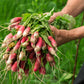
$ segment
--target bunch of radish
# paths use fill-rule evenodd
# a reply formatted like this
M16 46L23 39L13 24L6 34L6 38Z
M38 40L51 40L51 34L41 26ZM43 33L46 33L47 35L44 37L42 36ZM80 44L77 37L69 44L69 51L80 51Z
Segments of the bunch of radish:
M21 80L24 75L27 76L29 75L30 71L34 72L39 71L40 74L44 75L46 74L46 70L45 66L48 61L51 67L54 66L55 66L55 57L54 59L55 55L58 59L59 61L59 58L56 53L57 49L57 45L51 30L50 29L48 22L48 20L52 14L52 10L49 14L43 15L35 14L31 14L27 13L25 14L21 17L17 17L13 18L10 22L10 26L9 24L8 29L10 32L5 38L3 41L2 46L2 48L6 48L6 51L4 52L3 59L4 59L6 64L6 69L9 71L10 70L14 72L17 72L18 74L18 79L20 79ZM30 64L29 62L30 60ZM14 32L16 33L13 33Z

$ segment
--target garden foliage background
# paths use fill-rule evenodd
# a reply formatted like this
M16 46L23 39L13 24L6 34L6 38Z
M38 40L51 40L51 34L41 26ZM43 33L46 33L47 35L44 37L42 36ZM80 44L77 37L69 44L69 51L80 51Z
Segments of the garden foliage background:
M0 25L7 23L9 23L10 19L14 17L20 16L24 13L28 12L33 13L37 12L38 13L45 12L43 13L48 12L54 7L55 7L55 12L60 11L65 5L67 1L68 0L0 0ZM64 55L61 55L61 54L57 52L57 53L61 60L60 67L60 68L65 71L63 72L58 72L61 74L56 74L57 70L57 69L52 70L48 65L48 63L46 67L47 69L47 73L44 77L43 81L48 84L71 84L71 79L72 81L71 77L64 79L62 78L64 73L67 73L68 71L68 75L71 75L73 73L73 69L75 60L76 48L76 41L72 41L63 45L58 48ZM84 61L84 39L82 39L80 43L79 50L77 65L76 70L76 75L77 75ZM27 79L23 79L22 84L44 84L40 81L32 74L31 77L30 75L26 82L24 81ZM15 84L19 84L19 83L15 77L15 80L11 77L15 74L13 74L10 72L9 71L3 83L4 84L10 84L14 83ZM79 27L81 24L83 13L80 14L80 15L76 17L76 27ZM10 32L8 32L4 30L5 31L0 32L0 40L4 39L5 35L6 35ZM2 80L4 76L3 75L1 79L0 77L0 81L2 81ZM42 77L41 75L40 79ZM1 65L0 67L2 67ZM12 76L10 75L12 74Z

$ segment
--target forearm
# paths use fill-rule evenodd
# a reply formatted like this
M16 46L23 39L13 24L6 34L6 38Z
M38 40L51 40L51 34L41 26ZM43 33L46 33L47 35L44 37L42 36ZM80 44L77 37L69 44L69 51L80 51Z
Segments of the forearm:
M76 16L81 13L84 9L84 0L68 0L68 1L65 7L63 8L62 12L66 14L69 14L75 17Z
M76 40L84 37L84 26L83 26L70 30L59 30L59 36L58 34L59 39L57 39L58 46L60 46L62 44L69 42L73 40Z

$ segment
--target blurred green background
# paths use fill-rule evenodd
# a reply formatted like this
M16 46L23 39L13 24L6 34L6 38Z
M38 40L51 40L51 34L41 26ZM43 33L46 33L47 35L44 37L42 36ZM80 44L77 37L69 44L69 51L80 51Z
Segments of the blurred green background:
M37 12L38 13L45 12L43 13L48 12L54 7L55 7L55 12L60 11L65 5L67 1L68 0L0 0L0 25L7 23L9 23L11 18L18 17L16 16L20 16L24 13L28 12L33 13ZM60 68L63 70L65 71L63 72L61 72L57 69L53 69L52 71L51 66L50 68L48 63L46 66L47 70L46 70L47 72L45 76L44 77L43 81L47 84L71 84L71 80L72 80L71 76L68 76L71 75L73 73L73 69L75 60L76 48L76 42L74 41L72 41L63 45L58 48L64 55L61 55L61 54L57 52L57 53L61 60ZM8 73L4 80L2 84L20 84L18 83L25 84L44 84L36 78L33 74L28 76L30 77L25 79L27 79L26 83L24 77L22 82L17 81L17 78L13 77L14 73L8 72ZM76 75L77 75L84 61L84 46L83 48L84 44L84 39L82 39L79 47L78 62L77 60ZM80 15L76 17L76 27L82 26L81 25L81 24L83 13L80 14ZM7 31L4 31L0 32L0 39L3 39L8 33ZM70 78L63 79L63 75L64 73L68 73L68 75L67 76ZM1 82L3 78L0 77L1 78L0 80ZM5 75L1 76L4 77L4 76ZM39 77L42 78L42 76ZM12 77L11 75L12 73Z

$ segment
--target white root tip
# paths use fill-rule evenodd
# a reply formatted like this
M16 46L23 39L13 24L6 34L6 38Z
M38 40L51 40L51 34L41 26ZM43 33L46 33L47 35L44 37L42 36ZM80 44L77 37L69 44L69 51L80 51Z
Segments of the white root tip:
M10 65L12 62L13 61L8 59L6 63L8 65Z
M36 52L40 51L41 48L38 46L36 46L34 50Z

